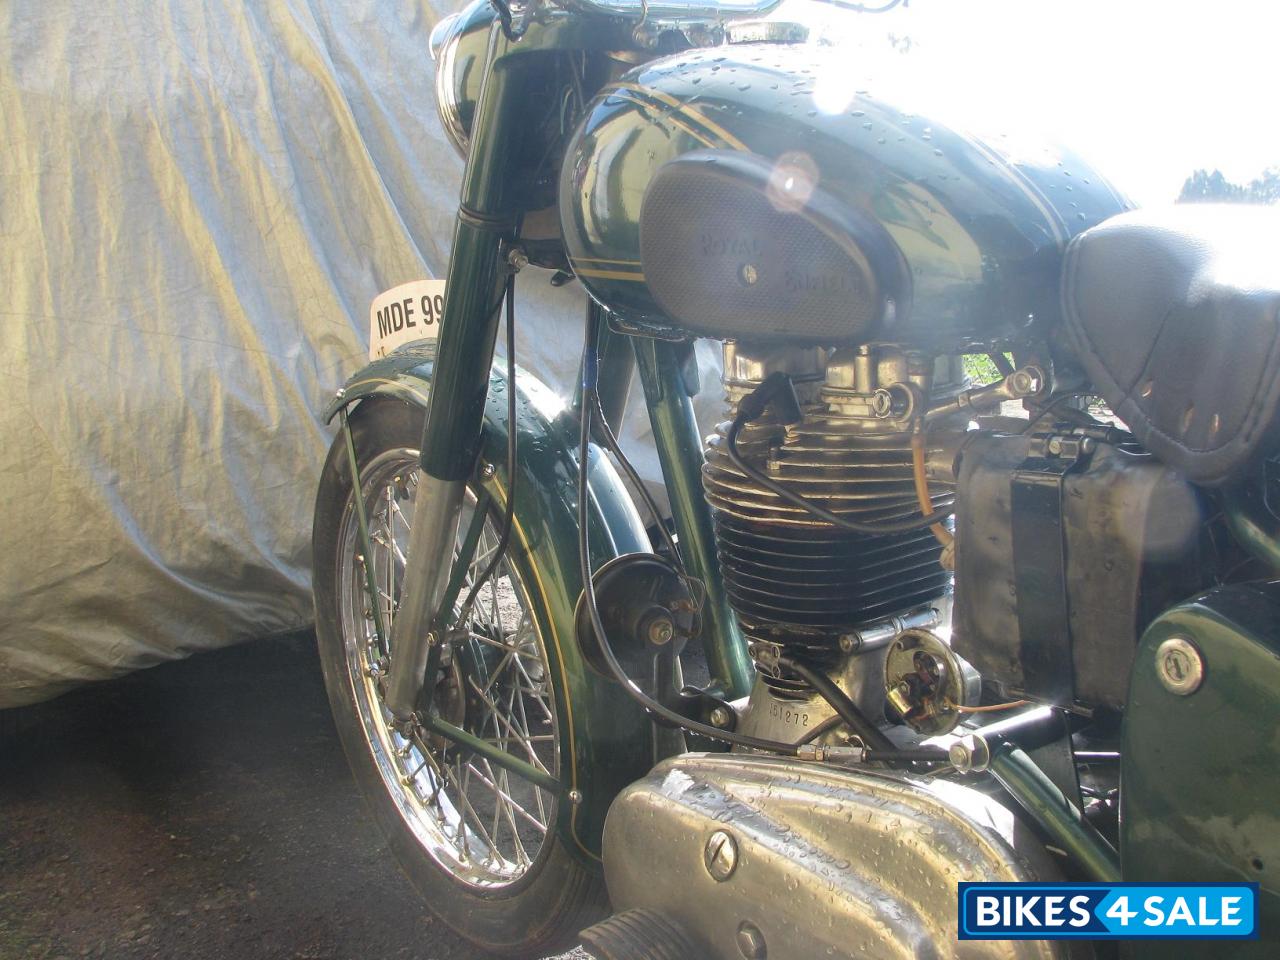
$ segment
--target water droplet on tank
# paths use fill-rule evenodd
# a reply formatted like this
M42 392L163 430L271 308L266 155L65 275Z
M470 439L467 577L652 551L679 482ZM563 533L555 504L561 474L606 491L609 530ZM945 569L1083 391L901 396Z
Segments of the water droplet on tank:
M944 152L940 149L935 148L933 152L935 156L941 157L944 156Z
M865 111L859 110L853 110L850 115L854 117L860 117L865 115Z
M750 83L741 83L737 86L740 91L745 91L749 90L751 86Z
M873 124L869 121L862 123L863 129L870 131L873 127Z
M880 137L878 138L877 139L877 143L882 145L886 143L886 139L884 137Z

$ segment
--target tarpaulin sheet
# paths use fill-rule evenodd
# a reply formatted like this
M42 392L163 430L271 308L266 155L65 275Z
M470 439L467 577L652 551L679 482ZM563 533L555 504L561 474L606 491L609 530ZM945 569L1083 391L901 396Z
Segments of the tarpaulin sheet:
M436 19L455 5L404 0L63 0L11 0L0 7L0 358L4 387L0 413L0 482L4 504L0 581L0 708L43 699L80 682L104 678L201 650L304 626L311 621L309 549L313 492L331 432L317 418L327 398L367 357L367 310L373 295L398 283L445 273L461 165L436 120L427 36ZM576 366L583 301L577 289L552 290L537 270L520 284L521 364L563 390ZM630 443L649 478L657 469L635 425Z

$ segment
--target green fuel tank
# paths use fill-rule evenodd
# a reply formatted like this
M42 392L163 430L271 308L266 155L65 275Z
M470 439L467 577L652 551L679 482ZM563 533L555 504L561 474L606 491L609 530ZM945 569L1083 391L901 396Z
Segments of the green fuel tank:
M886 341L934 353L987 349L1042 337L1059 315L1059 277L1063 251L1073 236L1132 205L1080 157L1055 147L1016 148L1004 137L981 138L896 104L890 90L847 91L835 108L823 92L812 46L753 44L688 51L637 66L594 98L563 159L559 196L561 226L569 260L589 294L626 322L656 334L839 345Z

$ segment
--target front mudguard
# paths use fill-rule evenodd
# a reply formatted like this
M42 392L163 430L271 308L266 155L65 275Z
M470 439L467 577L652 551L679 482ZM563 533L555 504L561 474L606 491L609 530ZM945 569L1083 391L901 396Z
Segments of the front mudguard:
M586 667L575 637L575 609L582 585L579 569L577 507L577 419L558 396L524 371L518 380L517 419L518 460L512 545L515 561L531 574L545 601L540 627L547 642L551 669L559 674L564 718L561 733L562 768L567 760L570 801L561 804L558 827L567 846L589 865L599 866L604 816L617 792L651 768L650 724L641 710L612 683L604 681ZM621 554L650 551L646 533L631 499L608 458L594 445L589 456L590 530L593 569ZM427 409L435 354L435 343L409 344L356 372L325 410L326 423L341 409L373 397L397 399ZM497 469L490 482L501 499L511 487L506 460L508 421L505 371L491 370L482 442L482 456Z

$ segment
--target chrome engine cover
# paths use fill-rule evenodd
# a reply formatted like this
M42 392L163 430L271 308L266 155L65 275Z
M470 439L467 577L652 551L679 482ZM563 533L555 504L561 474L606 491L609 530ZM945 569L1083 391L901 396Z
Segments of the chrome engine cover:
M660 763L646 778L629 786L612 805L604 830L604 865L614 909L649 908L681 925L709 959L740 960L745 955L784 960L823 958L1044 958L1068 956L1064 944L1045 941L960 941L956 939L958 881L1020 882L1058 877L1045 852L1006 809L979 792L955 783L743 754L688 754Z

